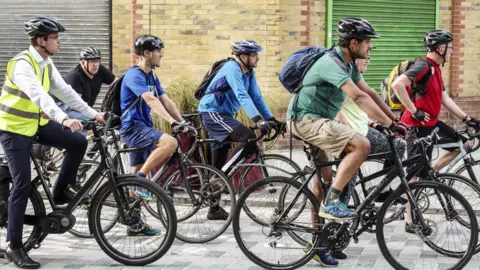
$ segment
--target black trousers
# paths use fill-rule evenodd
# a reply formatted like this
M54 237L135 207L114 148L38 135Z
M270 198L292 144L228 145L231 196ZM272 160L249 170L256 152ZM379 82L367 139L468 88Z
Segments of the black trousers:
M36 136L29 137L5 131L0 131L0 142L3 148L12 179L13 185L10 193L8 209L8 220L7 241L22 243L22 237L24 221L24 217L27 205L31 183L30 149L35 139L41 144L65 149L66 151L59 175L54 188L54 196L61 194L65 191L68 185L75 183L79 165L83 159L88 144L86 138L78 132L72 133L70 129L63 129L63 126L55 122L50 121L47 125L39 127Z
M230 170L232 166L236 165L243 157L246 157L253 153L257 150L257 146L256 142L248 142L248 140L256 138L255 133L249 128L242 124L233 130L227 139L233 142L240 142L240 144L234 149L228 162L228 167L225 171L227 175ZM222 147L212 151L212 165L220 170L224 167L227 162L227 156L230 145L226 145Z

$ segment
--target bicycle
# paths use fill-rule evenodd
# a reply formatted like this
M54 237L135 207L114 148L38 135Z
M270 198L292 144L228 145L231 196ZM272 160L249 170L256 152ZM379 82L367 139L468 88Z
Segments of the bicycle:
M253 262L261 267L271 269L296 269L308 262L315 254L318 248L323 247L329 250L335 250L349 244L350 236L347 228L351 227L350 221L345 221L341 224L334 221L324 224L323 220L318 216L319 204L317 198L308 188L308 183L313 177L314 170L307 168L303 171L290 178L282 177L269 177L253 184L246 189L239 198L233 213L233 230L237 243L244 254ZM356 210L359 217L366 211L383 189L397 176L401 179L401 184L385 202L376 216L372 216L375 226L377 241L382 254L394 269L407 269L398 259L398 252L389 251L393 243L387 242L383 231L392 229L388 225L397 220L396 209L387 212L390 206L401 208L404 205L399 204L397 198L405 195L410 203L413 215L412 220L417 234L428 247L448 257L441 262L448 263L452 260L459 259L450 269L460 269L470 261L478 241L478 225L475 213L469 203L461 194L445 184L428 181L422 181L408 184L401 162L396 155L393 145L393 137L389 135L388 140L392 150L390 158L396 162L394 167L377 174L387 175L367 197ZM423 213L418 204L418 196L427 190L431 190L438 200L439 213L445 215L445 221L456 222L460 213L465 223L460 227L466 234L458 250L447 250L433 241L440 233L434 216L426 218L428 213ZM265 241L260 237L255 238L261 242L252 247L242 236L241 216L244 203L255 201L259 202L256 207L249 208L256 211L257 216L263 213L264 217L254 224L261 228ZM319 174L320 167L336 165L341 161L319 162L315 159L315 171ZM281 187L281 191L273 194L266 191L266 187L271 186ZM414 164L427 157L421 155L406 161ZM310 174L309 178L303 183L295 180L302 174ZM431 143L431 138L422 138L418 142L423 144ZM301 235L301 243L291 235ZM383 154L376 154L368 158L378 158ZM412 177L420 171L415 170L408 178ZM248 237L252 238L252 228L249 229ZM263 201L263 208L258 204ZM260 257L257 252L262 252ZM251 222L246 221L251 226ZM435 268L437 263L435 259Z
M239 173L238 184L234 185L237 188L235 193L240 194L248 185L248 184L257 180L256 178L262 179L271 175L289 175L291 171L298 172L302 169L294 161L289 158L279 154L269 154L265 152L274 145L280 135L284 135L286 131L286 123L274 126L271 133L270 133L251 141L259 142L261 139L263 143L269 143L269 146L263 149L257 146L256 153L242 159L234 166L230 168L227 177L233 181ZM216 139L203 139L199 137L197 131L197 136L195 136L195 141L186 155L189 156L198 151L201 163L210 164L205 154L210 150L205 146L216 142ZM200 114L198 113L183 114L183 117L193 123L202 123L199 120ZM252 170L259 170L261 177L253 177L256 173ZM201 125L194 126L198 131L202 129ZM256 130L256 126L251 126L250 130ZM235 142L228 142L227 140L226 144Z
M174 203L177 219L177 223L176 238L188 243L202 243L210 241L221 235L228 227L231 221L230 216L225 220L220 220L214 221L206 219L207 213L203 210L213 206L228 207L231 212L235 203L235 194L230 182L222 172L212 166L205 164L192 162L189 157L191 153L183 153L180 147L177 147L177 151L170 157L163 164L150 178L150 183L155 183L164 190ZM128 166L121 156L128 152L137 151L145 151L145 149L120 147L120 137L110 133L111 143L115 153L114 158L114 163L121 171ZM173 130L172 134L176 139L181 134L185 134L188 136L197 136L197 129L186 125L177 127ZM162 211L157 212L155 204L144 203L145 209L153 216L161 220L167 220ZM197 230L189 231L193 223L202 225Z
M141 266L154 262L163 256L174 242L176 228L176 216L172 201L161 188L146 179L130 175L118 175L110 155L106 150L105 146L106 136L102 137L96 123L92 121L83 121L84 127L93 131L95 143L99 150L101 157L101 164L78 191L70 202L64 207L60 207L55 204L47 182L43 176L35 159L33 161L38 174L33 180L29 197L30 202L33 213L26 213L25 220L24 246L26 251L39 247L48 234L63 234L73 227L76 221L72 213L77 206L81 204L84 199L100 177L106 174L107 181L93 195L89 209L89 228L102 250L111 258L126 265ZM153 200L157 206L157 212L162 212L166 218L155 223L154 216L143 213L141 205L142 199L134 193L139 188L148 190L152 194ZM147 217L155 227L167 222L161 235L155 236L141 236L137 234L148 226L146 221ZM134 248L121 248L117 241L122 237L126 239L134 237L135 241ZM38 190L42 186L52 209L50 213L46 214L45 203L42 199ZM109 128L110 123L115 120L115 116L108 113L104 135ZM104 211L112 217L104 218ZM0 253L4 254L6 248L1 248ZM7 224L0 224L0 228L5 228ZM157 248L153 247L156 243L160 244ZM129 243L132 241L126 241L121 243Z
M422 160L418 160L412 163L412 159L402 162L402 167L406 167L416 163L417 169L427 168L428 176L420 181L433 181L445 184L459 192L467 199L475 213L480 217L480 186L469 179L460 175L449 173L442 173L434 171L428 159L426 157ZM356 188L351 191L351 195L353 204L349 204L350 208L358 208L369 194L373 192L373 187L366 189L366 185L375 180L374 186L379 185L378 180L392 168L392 167L382 169L369 175L359 173L357 180L355 184ZM358 241L358 236L365 231L373 233L375 230L372 217L376 217L378 210L373 203L371 206L358 218L353 220L350 232L355 232L351 235L357 243ZM416 195L418 204L422 212L426 212L432 204L429 199L433 193L427 190ZM480 244L478 244L475 249L474 254L480 252ZM370 156L375 163L383 161L376 159L374 155ZM406 210L404 206L397 211L398 215ZM463 225L468 224L460 218L456 220ZM412 173L405 178L409 180L416 174ZM447 145L437 145L440 147L453 147L454 145ZM402 198L398 202L403 204L406 199ZM433 138L428 144L435 145ZM357 231L358 225L362 225L361 229ZM460 145L464 144L460 142Z
M36 143L32 145L31 155L32 153L32 160L36 159L42 169L45 179L49 184L50 188L52 185L52 178L56 176L60 170L61 165L64 155L64 150L54 147L47 146ZM84 161L91 160L96 160L99 156L98 151L96 151L94 144L88 147L86 155L92 157L92 159L87 159ZM86 139L91 143L93 136L89 135Z
M169 158L151 177L151 181L158 183L171 197L174 203L177 214L178 225L176 238L188 243L204 243L214 240L226 230L231 222L231 215L228 215L227 219L214 221L208 219L208 214L206 210L210 211L212 206L226 207L227 213L232 213L235 202L235 193L230 180L242 166L264 166L263 174L268 176L268 167L276 168L269 164L254 164L246 163L246 159L241 160L229 175L229 178L225 177L223 172L205 163L195 163L190 158L198 151L200 160L206 162L204 145L216 141L212 139L200 139L199 132L202 127L198 125L194 127L188 125L188 132L183 132L179 129L173 131L172 135L180 142L179 136L182 134L194 138L192 146L185 152L179 147L174 155ZM116 158L123 153L142 149L129 148L119 149L119 138L111 135L116 154L115 159L120 163L119 167L124 167L123 160ZM278 155L267 155L257 154L257 159L264 163L278 160L291 162L288 158ZM199 123L199 113L182 115L191 123ZM249 172L248 168L242 174L241 183L246 179ZM270 137L271 141L280 134L277 127L275 135ZM263 135L251 140L256 141L262 139ZM301 170L294 164L295 171ZM147 212L150 206L146 205ZM215 186L211 186L214 181Z
M455 169L453 173L458 175L462 175L467 177L473 181L474 183L479 184L479 182L476 176L474 171L474 167L480 168L480 160L475 160L472 155L473 150L477 146L473 146L473 148L467 149L464 148L464 144L462 140L462 134L466 134L467 136L466 140L470 141L480 138L480 132L474 133L469 129L462 130L457 133L457 142L454 143L440 144L435 145L436 148L460 148L460 153L449 165L445 170L447 172L451 172L455 167L459 161L463 159L464 164Z

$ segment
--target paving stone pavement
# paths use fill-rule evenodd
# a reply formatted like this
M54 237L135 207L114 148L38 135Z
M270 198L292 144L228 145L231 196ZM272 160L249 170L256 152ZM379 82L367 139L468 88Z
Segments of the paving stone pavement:
M105 254L98 246L94 239L81 239L67 233L63 235L49 235L40 248L30 252L30 256L42 264L42 269L147 269L220 269L224 270L243 269L253 270L261 268L252 263L241 251L236 243L231 226L223 235L211 242L197 245L184 243L177 240L167 253L159 260L145 267L129 267L116 262ZM360 236L360 241L356 244L352 241L346 251L348 259L340 262L339 270L353 269L358 270L368 270L392 269L382 256L377 244L375 234L365 233ZM422 249L422 242L414 237L406 237L403 226L396 226L387 233L390 241L399 243L397 252L402 255L403 261L413 269L431 269L415 263L415 258L427 258L441 262L435 253ZM465 269L480 269L480 255L475 255ZM0 270L7 269L17 269L12 263L8 264L4 259L0 259ZM319 269L323 268L317 263L312 261L300 269ZM259 233L253 234L251 239L256 239ZM253 245L261 243L254 240ZM2 233L1 238L5 237ZM298 163L307 163L303 161Z
M224 270L243 269L251 270L262 269L251 262L241 251L236 243L231 227L223 235L211 242L197 245L184 243L177 240L165 256L159 260L145 267L131 267L120 264L110 258L99 248L94 239L81 239L67 233L63 235L49 235L40 248L30 252L31 257L39 261L42 265L42 269L80 269L84 270L103 269L189 269L220 269ZM342 270L350 269L361 270L367 269L374 270L392 269L381 254L374 234L364 233L356 244L352 241L346 251L350 258L342 261L337 269ZM433 269L421 266L422 260L440 261L435 253L422 248L422 242L413 236L407 236L403 230L403 226L398 226L390 229L387 234L390 240L402 243L398 252L403 255L405 262L410 263L412 269ZM465 269L480 269L480 256L476 255ZM0 270L17 269L13 264L8 264L4 259L0 259ZM319 269L323 268L317 263L312 261L300 269ZM253 234L251 239L258 239L260 232ZM253 241L253 245L262 243ZM247 226L246 232L252 228Z

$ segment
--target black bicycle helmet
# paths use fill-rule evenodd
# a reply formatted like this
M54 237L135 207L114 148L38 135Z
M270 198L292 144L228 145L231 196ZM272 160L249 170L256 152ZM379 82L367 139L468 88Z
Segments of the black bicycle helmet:
M47 17L38 17L34 19L32 19L24 23L26 32L29 36L31 40L32 39L36 37L34 36L46 36L53 33L64 32L65 28L59 23L55 20L51 19Z
M164 43L158 37L150 35L145 35L138 37L135 42L135 54L141 56L144 50L152 51L156 49L160 49L164 48Z
M447 31L443 30L434 30L427 32L424 38L424 43L425 47L435 50L439 45L443 44L447 44L453 41L453 37L451 33Z
M93 47L88 47L83 49L82 49L80 53L80 60L86 60L101 59L101 51Z
M377 34L376 34L371 24L367 21L363 19L359 18L341 18L337 25L337 32L340 39L347 40L356 39L361 40L365 40L375 38L381 37Z

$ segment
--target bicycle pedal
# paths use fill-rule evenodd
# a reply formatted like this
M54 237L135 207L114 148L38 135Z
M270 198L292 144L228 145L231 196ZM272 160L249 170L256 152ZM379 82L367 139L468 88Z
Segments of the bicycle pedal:
M354 241L355 244L358 244L359 243L359 239L358 236L354 235L352 236L354 237L352 237Z

